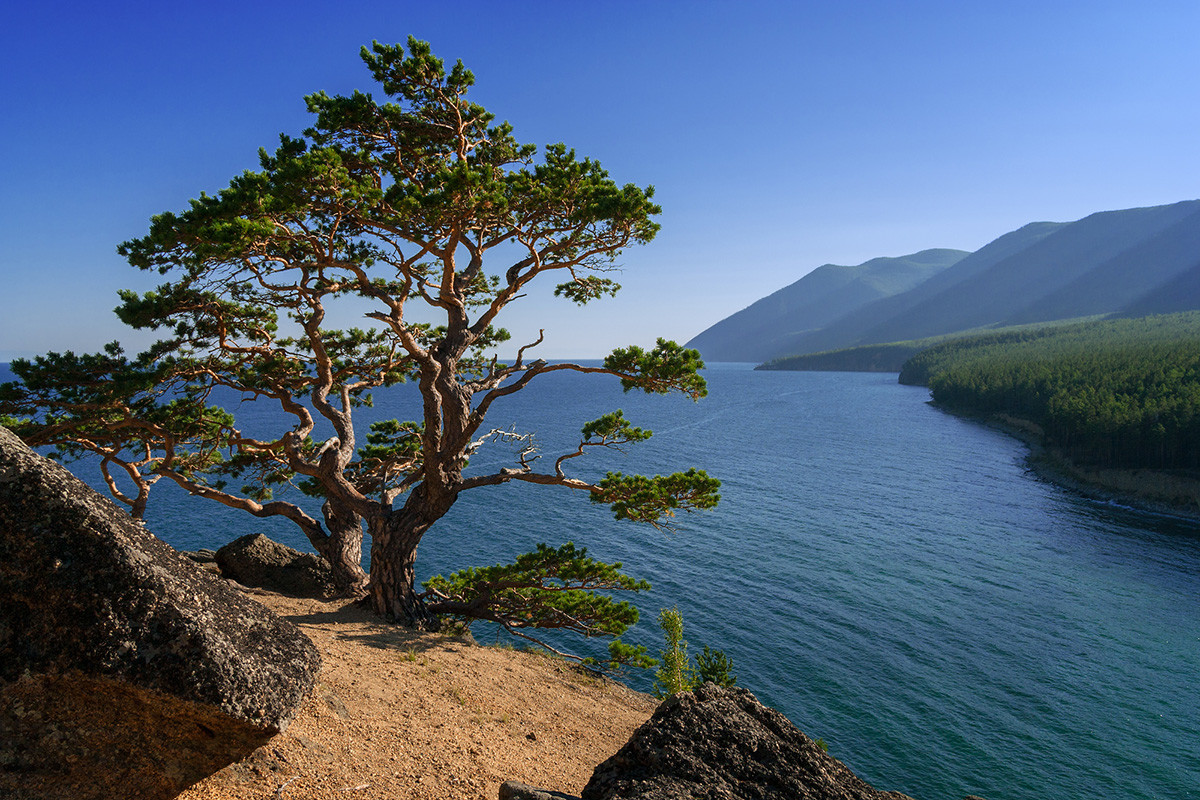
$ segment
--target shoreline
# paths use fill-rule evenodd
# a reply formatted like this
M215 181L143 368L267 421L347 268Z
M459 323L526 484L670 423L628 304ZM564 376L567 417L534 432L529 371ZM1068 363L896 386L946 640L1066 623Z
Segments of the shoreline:
M1031 421L1005 414L984 416L961 412L930 402L939 410L960 418L974 421L1019 440L1028 447L1025 466L1038 478L1097 502L1119 505L1139 511L1200 523L1200 475L1189 475L1177 471L1142 469L1092 468L1076 464L1045 443L1042 428Z

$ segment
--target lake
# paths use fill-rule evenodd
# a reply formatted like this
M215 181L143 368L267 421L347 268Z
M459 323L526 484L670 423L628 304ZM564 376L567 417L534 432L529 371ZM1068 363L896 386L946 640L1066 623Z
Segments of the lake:
M748 365L717 364L707 371L711 395L701 402L623 393L613 379L564 374L546 375L520 394L497 403L488 419L497 427L537 431L549 461L576 443L580 425L620 406L634 424L655 430L654 438L621 454L569 462L581 477L597 477L607 469L654 474L697 466L724 481L719 509L683 517L673 535L613 520L607 510L568 490L513 484L468 493L425 538L418 565L421 576L510 559L536 544L575 541L600 559L624 561L626 573L651 581L654 591L635 597L644 617L626 639L658 649L657 611L678 605L693 654L707 644L731 656L739 683L782 712L870 783L924 800L958 800L970 792L992 800L1200 797L1200 525L1090 501L1037 479L1024 466L1025 447L1010 437L929 407L927 390L897 385L894 374L753 372ZM285 523L270 524L169 491L151 500L150 527L181 550L215 546L257 529L301 548L304 540ZM378 394L373 416L411 418L411 386ZM510 464L511 450L480 451L471 468L482 470ZM270 414L256 411L249 427L270 425ZM637 688L649 688L651 674L633 677Z

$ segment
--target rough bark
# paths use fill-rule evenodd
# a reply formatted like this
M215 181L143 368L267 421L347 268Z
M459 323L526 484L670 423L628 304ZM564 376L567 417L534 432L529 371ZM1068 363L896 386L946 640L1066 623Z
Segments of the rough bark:
M319 552L330 564L335 585L340 596L351 597L361 597L366 594L368 576L362 565L363 520L359 515L348 509L341 508L326 500L322 509L329 533L324 550Z
M417 593L415 583L415 562L418 545L422 536L453 505L453 499L434 504L421 486L416 489L402 509L389 512L369 521L371 540L371 567L368 594L373 611L388 620L423 630L437 630L441 625Z
M144 519L146 509L148 502L148 492L141 491L130 507L130 516L135 519Z

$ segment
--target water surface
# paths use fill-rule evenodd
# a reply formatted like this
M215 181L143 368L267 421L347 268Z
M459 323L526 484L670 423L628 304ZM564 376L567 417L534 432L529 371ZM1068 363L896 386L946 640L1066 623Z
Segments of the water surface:
M894 375L750 371L747 365L717 365L709 370L710 397L700 402L622 393L614 380L555 374L493 407L494 425L537 431L549 458L574 444L581 424L617 407L656 436L622 456L570 462L586 478L610 469L650 474L700 466L724 481L719 510L682 517L678 534L663 534L622 521L568 490L511 484L468 493L425 539L420 554L421 575L507 560L539 543L572 541L652 582L655 590L637 598L644 619L627 639L657 648L661 639L654 623L659 607L678 605L693 653L707 643L730 654L740 681L879 788L900 790L922 800L957 800L970 792L993 800L1200 797L1200 621L1200 533L1193 523L1095 503L1038 480L1024 468L1024 445L999 433L932 409L925 389L897 385ZM215 546L259 528L298 547L304 540L285 523L268 524L166 491L152 509L151 527L177 547ZM378 397L374 415L411 417L411 386ZM508 450L477 455L471 467L481 470L508 464Z

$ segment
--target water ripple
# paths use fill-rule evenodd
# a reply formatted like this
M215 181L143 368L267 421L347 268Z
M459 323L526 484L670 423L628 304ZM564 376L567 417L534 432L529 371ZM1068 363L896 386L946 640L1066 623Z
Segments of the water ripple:
M618 387L560 373L497 406L495 424L536 431L547 452L572 445L582 422L617 407L657 435L626 457L591 462L590 476L608 469L653 473L699 465L723 480L723 505L713 513L682 519L681 534L665 536L613 521L604 509L536 487L507 485L466 496L421 544L421 574L510 559L538 542L576 541L656 586L638 601L647 620L626 638L657 649L660 639L652 621L661 607L679 605L694 652L705 643L728 651L742 684L782 711L870 782L926 800L950 800L974 793L994 800L1200 797L1200 691L1200 535L1193 524L1085 501L1031 477L1023 466L1024 446L996 432L943 414L927 405L927 391L896 385L894 376L750 371L718 366L708 372L710 395L703 403L622 394ZM257 523L219 509L201 517L178 497L155 509L154 527L179 546L217 545ZM393 415L409 386L376 401L378 415ZM285 525L270 533L303 547ZM501 454L480 454L481 463L503 462Z

